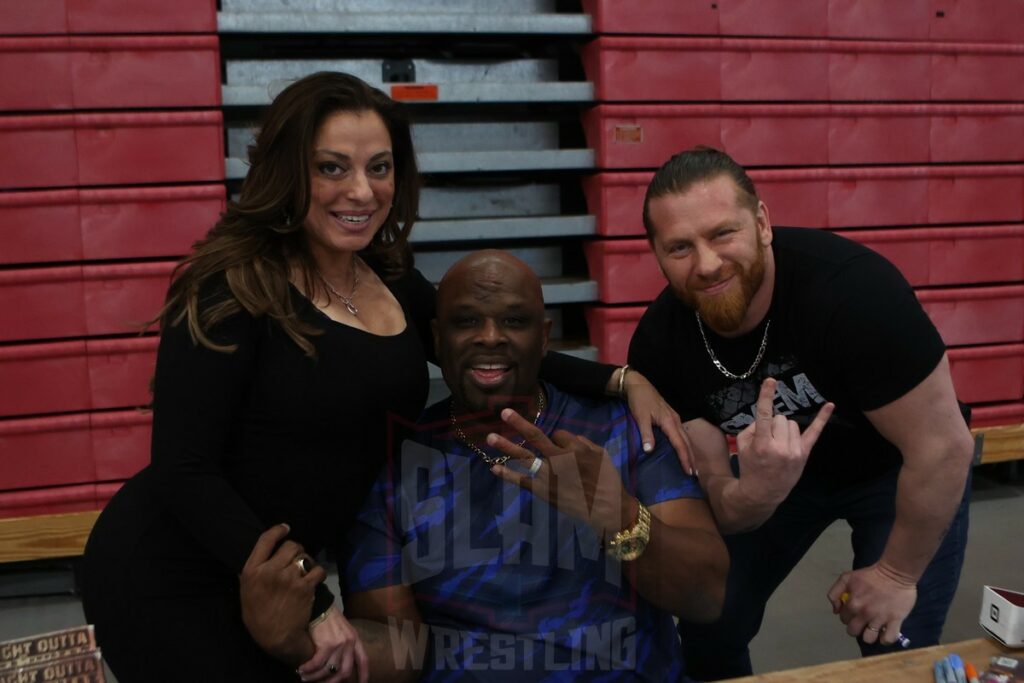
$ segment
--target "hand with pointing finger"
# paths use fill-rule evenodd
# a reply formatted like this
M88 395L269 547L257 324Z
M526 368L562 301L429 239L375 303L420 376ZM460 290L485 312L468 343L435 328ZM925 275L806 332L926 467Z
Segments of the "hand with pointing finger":
M492 472L503 479L529 490L565 514L588 523L600 537L606 538L633 524L637 515L637 501L625 491L620 474L607 451L588 439L560 429L553 432L550 438L539 428L511 409L504 409L501 414L502 420L525 437L526 441L520 447L498 434L489 434L487 444L511 457L509 462L516 462L527 473L521 473L505 465L493 465ZM525 445L540 453L540 462L532 476L529 472L537 457Z
M800 477L810 452L833 412L834 404L827 402L802 434L797 423L781 415L774 415L773 407L777 382L772 378L767 378L762 383L757 401L755 421L737 436L738 454L740 469L738 487L744 498L762 505L778 505L790 492Z

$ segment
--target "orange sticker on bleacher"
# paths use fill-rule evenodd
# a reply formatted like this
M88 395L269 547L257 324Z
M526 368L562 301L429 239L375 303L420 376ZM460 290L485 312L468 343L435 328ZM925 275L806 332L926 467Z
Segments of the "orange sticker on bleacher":
M613 137L615 143L622 144L637 144L643 142L643 130L642 126L636 125L615 125Z
M397 101L438 101L438 84L393 84L391 87L391 98Z

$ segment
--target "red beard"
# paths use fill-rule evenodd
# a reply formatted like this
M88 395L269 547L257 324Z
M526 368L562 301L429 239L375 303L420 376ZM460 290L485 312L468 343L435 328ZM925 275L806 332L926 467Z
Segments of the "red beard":
M757 255L753 263L748 267L738 264L733 264L740 287L731 287L725 292L712 296L705 296L700 291L692 289L683 290L676 288L676 293L682 301L699 313L702 319L713 329L720 332L730 332L739 328L742 323L753 297L763 282L765 270L764 263L764 247L758 240L757 245ZM707 282L701 284L708 286L715 283ZM726 278L730 275L722 271Z

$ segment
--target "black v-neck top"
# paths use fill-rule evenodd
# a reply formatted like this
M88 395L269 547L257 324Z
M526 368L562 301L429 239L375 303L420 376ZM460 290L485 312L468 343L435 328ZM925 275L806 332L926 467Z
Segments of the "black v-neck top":
M429 322L434 310L434 287L415 269L396 281L386 283L405 313L406 328L394 336L380 336L331 320L293 287L291 293L297 316L323 332L311 338L317 357L308 358L274 321L240 312L218 324L211 335L216 341L238 346L231 354L193 344L184 323L162 331L154 386L152 464L123 487L106 510L90 542L91 550L109 549L109 562L127 560L142 574L155 573L165 594L193 594L237 586L237 578L259 535L274 523L285 522L291 526L290 538L300 542L311 555L339 541L360 506L386 456L389 421L415 421L426 402Z

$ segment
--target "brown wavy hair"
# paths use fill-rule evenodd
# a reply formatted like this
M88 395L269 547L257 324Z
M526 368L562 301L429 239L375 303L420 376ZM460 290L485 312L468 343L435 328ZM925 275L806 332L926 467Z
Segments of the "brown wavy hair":
M318 72L292 83L273 100L249 153L249 169L237 201L230 201L224 214L204 238L194 244L192 253L176 266L164 305L153 322L164 328L186 321L193 342L218 351L231 352L236 346L215 344L208 333L220 321L243 310L254 317L270 316L309 357L316 356L309 337L322 331L298 318L289 291L290 264L300 264L306 292L328 296L321 282L314 276L315 265L303 234L303 221L309 210L311 191L310 167L317 132L327 117L338 112L376 112L390 133L395 169L394 205L380 230L361 254L386 279L398 278L413 265L408 236L416 218L419 194L419 178L408 119L402 106L354 76L335 72ZM223 276L231 295L201 301L200 293Z

